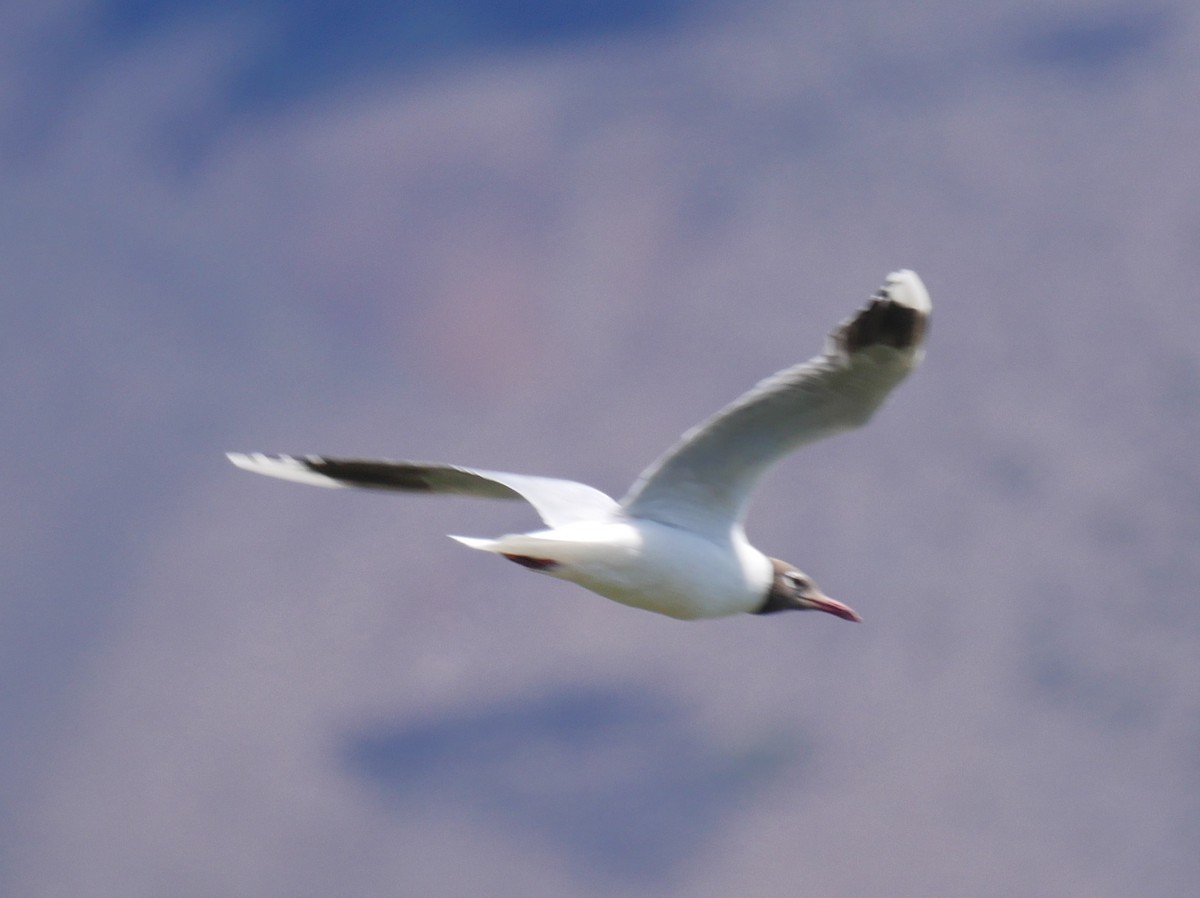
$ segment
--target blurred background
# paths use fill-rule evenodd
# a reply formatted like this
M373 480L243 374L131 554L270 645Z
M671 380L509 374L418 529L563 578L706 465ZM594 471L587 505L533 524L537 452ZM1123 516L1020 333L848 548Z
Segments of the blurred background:
M678 0L413 0L409 1L15 0L0 8L0 365L3 372L0 555L0 893L17 896L654 895L1122 896L1192 894L1200 873L1200 186L1200 11L1194 3L1061 0L983 4ZM642 613L452 544L443 534L496 535L536 523L525 505L310 489L246 475L225 462L226 449L427 459L580 479L620 497L639 470L688 427L772 371L815 354L827 333L899 266L919 270L936 304L927 361L866 429L808 449L773 470L747 525L760 548L798 563L867 622L804 614L683 623Z

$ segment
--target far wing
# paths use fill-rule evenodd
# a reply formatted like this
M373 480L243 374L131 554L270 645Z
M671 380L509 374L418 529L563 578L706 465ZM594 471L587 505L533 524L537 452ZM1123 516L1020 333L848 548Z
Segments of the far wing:
M608 517L618 510L617 503L604 493L584 484L568 480L472 469L457 466L398 461L324 458L326 457L228 453L229 460L239 468L277 478L326 487L355 487L425 493L443 493L497 499L523 499L531 504L546 524L555 527L575 521Z
M627 514L718 535L741 523L757 480L768 466L800 446L865 423L893 389L919 363L931 308L927 291L914 271L893 272L866 307L831 333L824 354L769 377L714 416L683 435L682 439L644 472L621 503Z

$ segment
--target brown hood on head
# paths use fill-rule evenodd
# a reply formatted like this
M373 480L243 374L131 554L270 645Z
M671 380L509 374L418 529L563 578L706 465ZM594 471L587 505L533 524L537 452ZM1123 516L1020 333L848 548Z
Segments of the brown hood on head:
M772 558L773 578L763 604L753 613L766 614L789 610L820 610L851 621L861 622L861 617L849 607L824 595L806 575L793 566L781 560Z

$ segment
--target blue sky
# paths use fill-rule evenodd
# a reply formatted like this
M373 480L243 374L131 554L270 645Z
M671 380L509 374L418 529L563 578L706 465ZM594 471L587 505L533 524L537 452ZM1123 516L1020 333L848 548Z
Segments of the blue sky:
M543 895L777 893L800 882L825 895L1181 895L1197 879L1198 577L1200 415L1194 154L1197 15L1186 4L1030 3L990 7L754 3L175 4L10 3L0 17L0 263L7 275L0 342L7 455L0 547L9 587L0 604L0 892L25 895L314 894ZM767 373L818 351L825 332L901 265L920 271L936 304L928 360L867 429L809 449L771 475L748 522L755 543L797 562L867 618L860 628L801 615L684 625L603 602L576 588L462 552L443 533L495 534L533 523L519 506L309 490L245 476L223 461L226 449L412 457L579 478L617 495L674 436Z

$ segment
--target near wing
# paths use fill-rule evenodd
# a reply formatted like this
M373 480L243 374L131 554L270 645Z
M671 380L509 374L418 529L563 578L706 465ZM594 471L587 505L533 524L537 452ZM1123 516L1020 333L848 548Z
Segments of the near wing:
M561 479L479 470L449 465L379 460L355 460L305 456L228 453L229 461L242 469L287 480L327 487L357 487L427 493L445 493L497 499L523 499L531 504L546 524L555 527L575 521L608 517L619 509L609 496L585 484Z
M801 445L864 424L892 390L919 363L932 304L923 283L914 271L893 272L865 308L831 333L824 353L808 362L776 373L709 419L684 434L680 441L642 473L620 505L629 514L720 536L742 522L755 482L767 467Z

